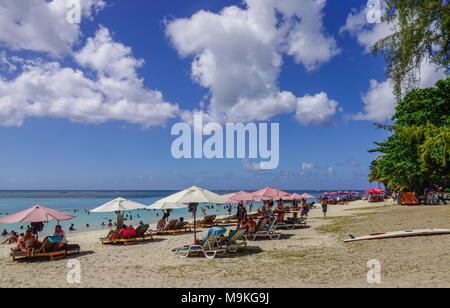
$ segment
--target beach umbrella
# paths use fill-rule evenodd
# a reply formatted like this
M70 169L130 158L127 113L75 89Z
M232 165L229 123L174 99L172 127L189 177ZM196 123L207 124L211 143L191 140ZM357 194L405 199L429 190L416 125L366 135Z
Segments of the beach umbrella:
M315 198L314 196L306 193L305 193L301 195L300 194L301 199L310 199Z
M259 196L253 194L245 191L240 191L233 194L233 195L228 197L230 200L239 202L256 201L261 201L270 200L270 198L269 197Z
M194 216L194 240L196 243L196 212L198 203L212 203L227 202L228 200L227 198L205 189L195 186L186 189L159 200L157 203L189 203L189 208L192 209Z
M117 198L102 205L90 211L91 212L117 212L131 210L143 209L147 208L147 206L139 203L122 198Z
M120 212L122 211L142 209L146 209L147 207L146 205L142 204L122 198L118 197L120 198L115 199L104 204L90 211L95 213L100 212L117 212L117 228L121 227L123 223L123 215L121 216Z
M156 202L146 208L156 210L176 209L179 209L188 208L187 204L179 203L159 202Z
M254 192L252 192L252 194L260 197L267 197L271 199L272 200L283 199L287 200L285 199L289 198L290 193L282 191L268 186L268 187L262 189Z
M302 199L302 196L296 193L292 193L294 194L290 194L288 198L285 200L298 200Z
M227 194L221 195L223 197L229 200L225 202L218 202L215 204L222 204L237 203L235 202L234 202L230 200L229 201L230 197L231 197L237 193L231 193Z
M63 221L72 219L77 217L68 214L39 205L35 205L26 210L1 218L0 219L0 223L10 224L22 222L36 223L41 222L47 222L53 220L59 221Z
M379 194L383 192L384 192L384 191L378 188L376 189L372 189L365 191L365 194L372 194L370 193L375 194Z

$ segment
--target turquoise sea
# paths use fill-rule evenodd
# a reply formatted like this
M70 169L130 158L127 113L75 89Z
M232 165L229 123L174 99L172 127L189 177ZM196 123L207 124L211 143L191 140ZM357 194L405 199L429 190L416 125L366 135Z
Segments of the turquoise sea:
M118 197L129 199L144 204L149 205L164 197L176 192L167 190L131 191L125 191L0 191L0 218L26 209L37 204L62 211L76 216L76 218L68 221L59 222L67 233L70 226L73 222L77 232L110 228L101 226L103 221L106 225L109 219L116 221L116 213L89 213L89 211L101 205ZM128 212L124 215L131 215L126 222L128 224L137 225L141 220L145 223L156 223L158 219L162 216L163 211L147 210L142 209ZM211 208L207 208L207 214L214 214L219 215L228 214L228 208L224 205L217 205L213 207L210 205L199 205L198 216L202 217L202 213L200 209L203 206L211 206ZM20 224L0 224L0 234L5 228L8 232L15 231L21 233L26 229L27 223ZM190 219L192 215L185 209L180 209L172 212L171 218L176 218L183 217L186 219ZM52 233L57 222L50 222L45 224L42 234L47 235ZM300 190L292 191L286 190L291 193L296 192L300 194L307 193L316 196L325 191L311 190ZM233 191L221 190L215 193L225 194ZM261 204L254 202L254 209ZM236 210L234 205L232 214L235 214ZM315 200L313 199L307 201L310 202ZM74 210L79 210L75 213L74 214ZM85 226L89 223L89 227Z

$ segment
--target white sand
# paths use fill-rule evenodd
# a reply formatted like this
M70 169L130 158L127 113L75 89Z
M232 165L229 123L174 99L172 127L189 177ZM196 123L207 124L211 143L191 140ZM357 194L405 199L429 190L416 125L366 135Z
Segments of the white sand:
M10 245L0 246L0 287L68 287L125 287L129 286L142 287L261 287L287 286L291 287L312 286L340 286L341 276L335 282L330 274L336 270L332 262L329 268L320 265L324 263L313 254L304 264L321 268L320 275L302 271L301 266L291 267L297 255L301 256L310 251L333 251L342 246L342 239L327 233L321 233L315 230L318 226L328 223L322 219L321 209L318 207L310 212L308 224L309 228L290 230L281 230L284 236L282 240L261 240L249 243L249 248L244 253L208 260L204 258L194 258L182 259L172 253L170 249L194 242L192 233L173 236L154 236L154 240L128 246L102 245L97 238L105 235L105 231L94 231L68 235L69 242L81 244L82 254L55 261L40 260L18 261L13 262L9 254ZM342 206L329 206L329 216L352 216L361 211L349 211L347 210L363 207L370 208L394 202L389 202L370 204L364 201L358 201ZM79 260L81 267L81 284L68 284L65 279L68 272L67 264L68 260ZM347 282L351 286L367 286L364 274L359 280ZM207 229L202 229L197 237L202 238ZM261 276L262 271L266 272ZM333 255L329 259L330 263Z

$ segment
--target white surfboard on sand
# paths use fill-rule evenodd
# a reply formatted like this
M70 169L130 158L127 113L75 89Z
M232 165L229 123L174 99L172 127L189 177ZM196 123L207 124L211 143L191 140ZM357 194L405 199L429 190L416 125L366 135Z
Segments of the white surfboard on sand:
M390 238L407 237L414 236L435 235L450 234L450 229L436 229L430 228L432 229L423 229L403 231L399 231L380 233L376 233L363 236L359 237L354 237L353 235L349 235L351 239L346 239L345 242L359 241L363 240L380 239Z

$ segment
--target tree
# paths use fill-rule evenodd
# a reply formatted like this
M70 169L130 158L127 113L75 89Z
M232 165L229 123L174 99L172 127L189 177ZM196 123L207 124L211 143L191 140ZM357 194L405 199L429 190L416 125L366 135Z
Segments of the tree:
M407 188L421 193L427 188L434 186L449 186L450 182L450 78L436 82L436 88L415 89L407 93L399 103L393 118L394 124L388 128L394 133L384 141L375 144L379 147L368 152L379 152L383 154L372 165L369 180L381 182L393 189Z
M394 93L399 100L402 95L402 89L410 89L417 84L417 74L423 61L430 61L445 69L447 75L449 70L449 44L450 22L450 9L448 4L448 0L386 0L385 5L386 13L382 20L393 25L395 30L393 34L386 37L378 41L372 48L373 54L382 53L387 63L387 69L386 76L394 82Z

